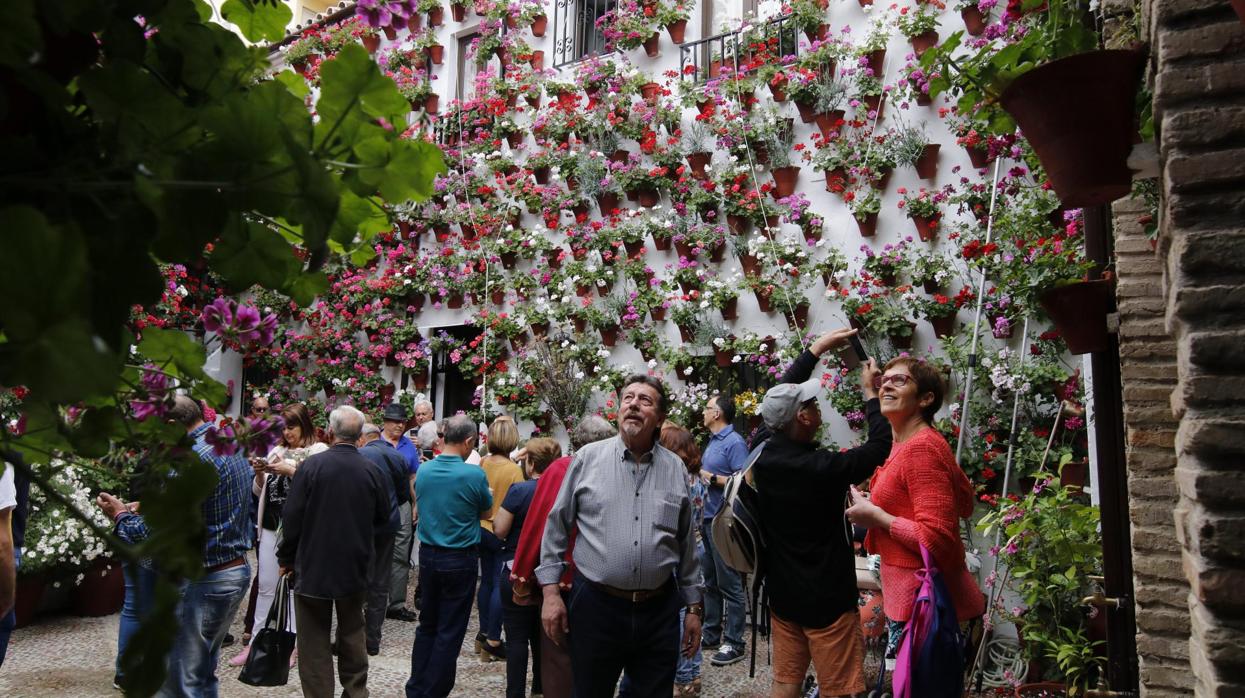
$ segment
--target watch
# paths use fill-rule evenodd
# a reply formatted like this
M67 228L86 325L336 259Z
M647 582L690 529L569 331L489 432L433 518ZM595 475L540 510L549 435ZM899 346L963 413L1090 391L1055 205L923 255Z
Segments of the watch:
M705 612L703 603L696 603L694 604L689 604L686 608L686 613L689 615L693 615L703 619Z

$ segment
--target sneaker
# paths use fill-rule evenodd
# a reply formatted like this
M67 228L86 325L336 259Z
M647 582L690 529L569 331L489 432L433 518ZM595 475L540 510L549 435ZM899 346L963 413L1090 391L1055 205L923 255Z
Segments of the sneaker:
M733 664L743 660L745 656L742 648L727 643L723 643L718 650L710 660L711 664L715 666L725 666Z

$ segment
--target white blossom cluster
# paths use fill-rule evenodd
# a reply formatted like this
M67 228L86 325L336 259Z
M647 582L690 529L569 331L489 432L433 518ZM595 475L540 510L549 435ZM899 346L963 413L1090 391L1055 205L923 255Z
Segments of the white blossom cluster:
M37 487L31 487L29 518L21 566L30 571L74 570L78 572L74 584L80 583L85 576L81 573L90 563L106 554L108 545L85 524L70 515L60 503L51 500ZM53 459L50 468L55 474L50 481L53 487L68 498L77 510L87 515L99 528L108 529L112 524L93 501L90 490L83 480L77 466L67 464L59 459Z

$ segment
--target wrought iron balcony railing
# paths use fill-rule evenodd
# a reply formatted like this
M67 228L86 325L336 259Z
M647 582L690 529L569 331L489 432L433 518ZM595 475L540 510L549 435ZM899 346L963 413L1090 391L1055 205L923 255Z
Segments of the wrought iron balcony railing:
M718 77L723 65L733 70L746 71L753 51L753 44L763 41L772 43L773 52L780 56L797 56L799 48L799 30L789 14L757 25L716 35L685 43L681 46L680 73L683 78L699 83Z

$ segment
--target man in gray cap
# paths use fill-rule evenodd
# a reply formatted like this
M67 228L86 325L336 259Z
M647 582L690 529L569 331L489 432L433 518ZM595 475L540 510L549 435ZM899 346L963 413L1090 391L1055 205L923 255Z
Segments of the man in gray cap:
M760 521L767 545L762 553L772 621L773 681L771 696L798 697L810 660L814 666L822 696L853 695L863 691L863 640L857 607L858 594L852 557L851 528L844 517L845 501L850 486L865 481L889 454L892 442L889 424L881 414L873 380L880 372L872 358L864 363L861 378L869 430L865 444L845 451L819 448L814 438L823 421L818 400L824 391L818 378L809 379L821 355L831 348L842 347L856 331L846 329L825 333L798 357L779 383L767 391L760 412L771 434L751 470L760 502Z

